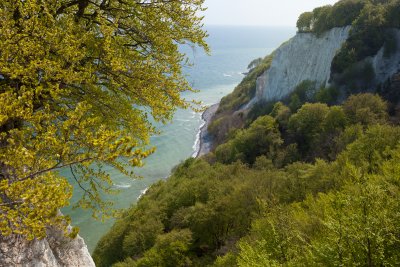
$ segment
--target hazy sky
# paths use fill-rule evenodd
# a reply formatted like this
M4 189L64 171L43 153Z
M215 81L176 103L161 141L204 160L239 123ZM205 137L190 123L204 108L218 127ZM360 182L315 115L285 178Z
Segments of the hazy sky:
M295 26L298 16L302 13L323 5L334 4L338 0L256 0L205 0L205 6L209 8L205 13L205 25L258 25L281 26Z

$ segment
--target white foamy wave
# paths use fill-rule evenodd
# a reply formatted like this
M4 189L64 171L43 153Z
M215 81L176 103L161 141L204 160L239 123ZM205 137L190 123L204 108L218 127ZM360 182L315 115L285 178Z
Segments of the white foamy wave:
M140 191L140 194L138 198L137 196L137 200L138 200L144 195L145 195L149 188L145 188L145 189Z
M231 76L233 75L229 74L224 73L223 76L226 77L233 77Z
M131 184L123 183L119 184L114 184L113 186L117 188L130 188L131 186Z
M206 123L206 121L202 120L202 123L199 128L198 132L197 132L195 141L193 146L192 147L193 151L194 151L192 155L193 158L197 157L197 156L200 151L200 147L201 143L200 141L201 135L201 131L203 127Z

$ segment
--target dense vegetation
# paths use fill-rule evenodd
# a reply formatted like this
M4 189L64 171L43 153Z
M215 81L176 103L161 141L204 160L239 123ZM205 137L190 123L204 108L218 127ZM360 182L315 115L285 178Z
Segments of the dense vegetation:
M388 124L387 103L378 96L370 94L352 95L342 106L330 106L320 103L306 103L293 113L282 102L275 103L272 113L258 118L246 129L237 130L226 143L218 147L215 152L198 159L189 159L176 168L171 177L152 186L146 195L119 220L107 235L102 238L93 255L98 266L202 266L316 266L358 265L375 266L380 265L395 266L400 258L400 230L398 226L400 219L399 147L400 127Z
M148 145L150 135L155 132L150 122L151 117L158 121L165 121L171 118L176 108L190 106L179 94L184 91L192 90L181 71L184 55L179 52L177 44L190 43L208 49L204 39L207 35L202 29L202 18L198 16L204 0L144 1L67 0L1 0L0 5L1 26L0 31L0 237L17 234L29 239L42 238L46 235L46 226L57 225L64 229L68 226L68 218L57 215L59 209L69 204L72 193L72 186L57 170L68 168L76 182L83 190L83 196L78 205L83 208L92 208L95 216L108 216L112 214L109 203L102 200L102 193L112 190L112 181L104 166L115 169L127 175L133 176L132 167L141 166L141 160L152 152Z
M311 12L306 12L301 14L297 22L297 27L299 32L312 32L319 35L330 29L337 27L342 27L352 25L356 26L357 30L370 26L375 27L400 27L400 21L398 14L400 6L400 2L397 0L341 0L332 6L328 5L316 8Z

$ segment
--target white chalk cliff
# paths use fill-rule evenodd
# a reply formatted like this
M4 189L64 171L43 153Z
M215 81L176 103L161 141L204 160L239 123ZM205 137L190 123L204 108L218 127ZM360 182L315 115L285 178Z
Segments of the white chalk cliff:
M304 80L310 80L314 81L319 85L329 82L331 65L333 59L336 53L349 36L350 26L347 27L331 29L319 37L311 33L299 33L275 51L274 57L270 68L257 78L256 101L262 99L269 101L281 99L289 94Z
M4 237L0 236L0 266L3 267L84 267L94 267L95 265L85 244L82 238L78 236L74 239L64 236L62 231L54 229L49 229L47 233L48 237L42 240L27 241L20 237L16 236Z
M370 61L375 73L375 83L378 84L382 83L391 78L396 73L400 72L400 29L392 29L394 38L395 38L397 47L393 54L385 58L384 51L384 47L381 48L375 56L366 60Z

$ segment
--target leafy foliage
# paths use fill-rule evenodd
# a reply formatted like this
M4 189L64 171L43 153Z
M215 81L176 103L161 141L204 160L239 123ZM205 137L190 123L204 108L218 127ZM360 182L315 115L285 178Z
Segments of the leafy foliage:
M294 114L281 101L275 104L270 115L261 116L246 128L236 131L227 142L217 147L215 153L199 159L189 159L177 167L170 178L151 187L146 195L119 220L110 233L102 238L94 253L94 258L98 266L150 266L243 266L295 266L380 265L395 266L400 256L398 249L400 244L398 224L400 217L398 172L400 152L399 147L400 127L388 125L386 103L377 96L370 94L351 96L342 106L329 106L319 103L306 103ZM357 119L360 112L369 114L370 120ZM108 253L123 245L124 250L118 253ZM165 257L164 251L176 251ZM169 240L161 246L158 240ZM146 240L146 246L137 246L144 242L138 240Z
M297 266L304 265L322 265L327 266L350 265L359 265L372 266L377 265L396 266L399 256L398 251L394 253L394 248L399 246L398 229L395 225L399 220L398 192L399 188L392 175L386 168L391 164L399 165L393 162L397 156L398 150L397 141L391 142L399 136L399 128L375 126L368 130L364 136L350 146L348 151L344 152L333 165L343 180L343 185L337 190L308 197L302 202L276 208L268 207L264 217L254 222L251 235L240 243L239 260L244 261L243 267L250 262L257 261L260 255L265 255L264 261ZM387 139L379 138L382 133L385 137L394 134L396 137ZM374 157L370 159L368 151L373 151Z
M255 162L256 158L261 155L266 155L270 158L275 158L277 150L282 143L283 142L280 137L280 133L277 127L277 124L273 118L269 116L265 116L259 118L251 124L249 128L244 130L239 130L235 133L235 137L226 143L219 146L215 152L217 160L223 163L231 163L240 160L251 164Z
M119 267L137 267L164 266L172 267L179 266L187 266L191 264L190 260L185 254L188 250L190 245L191 239L191 234L190 230L184 229L186 230L174 230L166 234L158 236L156 242L155 240L154 246L150 250L146 251L142 258L136 262L128 258L125 262L115 264L112 266Z
M203 39L207 36L202 29L201 19L195 14L202 9L203 0L177 1L139 1L37 0L16 1L6 0L0 2L0 15L2 22L0 33L0 138L0 234L5 235L13 233L25 235L29 239L45 236L45 227L52 224L66 225L56 214L58 209L67 205L71 195L71 186L56 171L62 168L69 168L77 182L85 192L79 205L84 208L93 208L95 216L111 215L110 204L101 200L101 192L109 192L112 184L110 176L102 169L106 165L114 168L125 174L133 176L132 167L141 166L141 161L153 151L148 147L149 135L155 132L148 119L151 115L157 121L168 121L177 107L187 107L191 105L180 97L180 93L191 89L181 73L181 63L186 57L179 53L177 43L196 44L208 49Z

